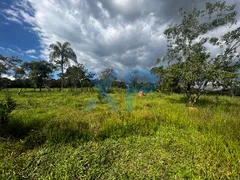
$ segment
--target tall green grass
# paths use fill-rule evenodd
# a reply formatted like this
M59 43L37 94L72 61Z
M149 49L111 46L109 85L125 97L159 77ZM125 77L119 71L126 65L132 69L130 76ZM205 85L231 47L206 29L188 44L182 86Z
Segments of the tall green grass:
M215 179L240 179L240 134L239 130L240 124L240 99L223 96L203 96L195 109L188 109L182 95L165 95L157 93L150 93L143 97L138 97L136 93L133 98L133 104L134 108L132 112L126 112L125 91L116 89L111 94L120 111L109 108L108 103L100 103L95 92L65 90L62 94L57 90L50 92L33 92L28 89L23 91L19 97L14 89L8 91L17 102L17 109L13 111L8 125L0 128L1 132L0 137L0 178L5 179L106 179ZM85 109L93 99L97 102L94 109ZM1 92L0 98L4 98L4 92Z

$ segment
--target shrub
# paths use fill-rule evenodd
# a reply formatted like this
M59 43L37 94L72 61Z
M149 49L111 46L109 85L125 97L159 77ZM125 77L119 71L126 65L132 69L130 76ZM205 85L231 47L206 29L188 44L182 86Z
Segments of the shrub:
M16 104L15 99L14 101L11 97L7 97L4 101L1 102L0 100L0 123L3 124L7 124L9 120L9 114L16 108Z

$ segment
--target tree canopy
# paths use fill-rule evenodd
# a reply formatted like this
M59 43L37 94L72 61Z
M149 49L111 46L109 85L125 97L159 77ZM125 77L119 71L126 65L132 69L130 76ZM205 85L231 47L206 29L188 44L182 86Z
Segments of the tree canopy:
M195 103L203 92L208 84L212 83L213 87L226 86L231 86L236 78L239 67L239 58L234 54L239 46L240 44L239 28L222 35L220 38L214 37L210 37L207 33L214 30L219 27L233 25L236 21L236 16L235 5L226 5L226 2L218 2L214 3L206 3L205 8L200 10L195 8L189 12L183 8L179 9L179 13L182 21L178 24L171 25L164 33L167 39L167 52L165 56L157 60L157 63L164 61L168 61L168 67L163 67L159 66L152 69L152 72L157 74L160 78L162 84L170 88L172 85L181 87L186 95L191 105ZM222 49L222 53L214 57L211 53L207 51L206 44L208 44L210 43Z
M49 56L51 62L53 62L57 65L60 66L61 70L61 91L63 90L64 80L64 65L69 65L70 63L69 59L70 59L74 62L77 63L77 56L71 47L70 43L68 42L66 42L62 44L59 42L54 43L56 44L51 44L50 46L51 52Z

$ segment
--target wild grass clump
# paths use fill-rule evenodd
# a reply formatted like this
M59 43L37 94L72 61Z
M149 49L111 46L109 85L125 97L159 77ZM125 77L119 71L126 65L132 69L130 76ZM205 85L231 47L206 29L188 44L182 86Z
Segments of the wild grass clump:
M98 138L102 140L109 138L114 139L125 138L131 136L149 136L154 135L157 131L161 123L161 121L160 119L155 121L153 119L153 121L149 119L143 119L139 120L125 120L125 122L120 122L122 121L116 122L110 122L107 124L98 132L97 137Z
M78 142L76 143L86 142L91 140L93 135L92 134L90 130L89 125L87 122L79 121L72 122L70 121L60 121L62 122L56 121L52 121L47 128L47 138L48 142L53 143L61 143Z

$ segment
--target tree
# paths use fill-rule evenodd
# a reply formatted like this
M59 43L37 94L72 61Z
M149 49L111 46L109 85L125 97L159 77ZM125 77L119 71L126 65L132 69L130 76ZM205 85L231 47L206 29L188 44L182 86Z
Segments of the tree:
M239 48L240 44L240 27L238 27L238 28L232 31L227 33L219 38L215 37L211 38L210 41L214 46L218 46L219 48L223 50L222 53L218 54L216 58L215 59L215 63L216 69L219 71L216 71L218 77L214 83L215 86L220 86L224 89L230 90L232 96L234 96L234 88L235 90L238 85L239 87L239 74L238 70L240 69L240 60L239 53L237 53L237 49Z
M25 70L25 74L29 77L33 84L34 88L38 87L41 92L45 80L49 79L53 71L53 66L52 64L47 62L48 61L33 61L31 62L27 62L23 63L22 68L26 69Z
M110 68L107 68L101 72L100 75L100 80L102 83L102 84L104 91L109 92L111 88L112 82L118 78L116 77L117 75L114 71L114 70Z
M183 7L178 11L181 17L181 21L179 24L171 25L164 33L167 38L167 54L162 58L157 60L157 64L163 61L168 61L168 67L157 67L162 69L163 77L164 81L170 84L177 78L176 82L183 90L188 100L190 105L194 105L198 100L200 96L204 91L206 87L209 83L216 85L216 82L222 82L217 84L225 85L227 82L231 82L236 76L237 69L239 69L239 60L234 59L233 53L235 52L240 43L239 28L224 35L220 39L207 36L207 32L214 30L219 27L226 25L233 25L236 21L236 16L235 5L226 6L226 2L217 2L215 3L207 3L204 9L198 11L195 7L191 12L187 12ZM212 57L210 52L207 52L206 43L210 43L209 42L224 49L222 53L216 57ZM226 47L224 48L223 43Z
M26 89L26 76L25 71L23 67L15 67L14 70L15 84L18 80L19 84L21 84L21 89L22 91L22 87L23 85Z
M133 70L130 75L130 83L133 87L137 87L138 83L138 70Z
M157 67L153 67L151 70L151 73L155 74L158 78L159 79L157 89L161 91L161 92L168 93L179 93L181 92L181 88L179 85L179 83L180 79L178 75L180 72L179 73L180 68L179 67L178 68L179 64L175 64L169 67L170 68L165 68L161 66Z
M50 61L56 62L54 63L59 66L60 66L61 70L61 91L63 91L64 75L64 65L68 64L70 63L69 59L70 59L76 63L77 63L77 57L75 53L71 47L70 43L68 42L66 42L62 44L60 42L56 42L56 44L51 44L50 46L51 52L49 58L50 56Z
M65 75L66 75L66 76L68 80L69 84L74 85L75 88L79 87L78 86L82 87L88 85L86 86L90 86L89 82L91 82L90 78L91 79L94 75L93 73L87 71L84 66L83 64L78 64L77 66L73 66L68 68Z
M1 79L3 74L7 74L9 75L11 70L12 70L20 64L23 61L16 57L11 56L13 57L7 57L0 55L0 81ZM2 86L0 86L0 91L2 88Z

